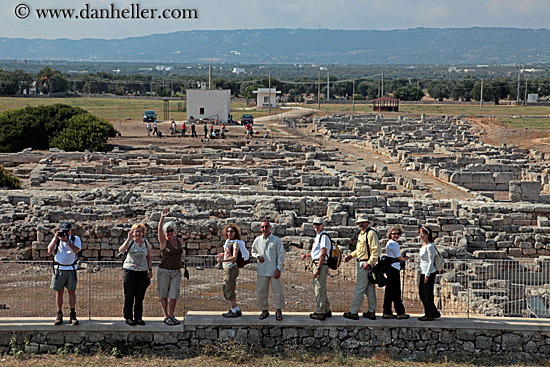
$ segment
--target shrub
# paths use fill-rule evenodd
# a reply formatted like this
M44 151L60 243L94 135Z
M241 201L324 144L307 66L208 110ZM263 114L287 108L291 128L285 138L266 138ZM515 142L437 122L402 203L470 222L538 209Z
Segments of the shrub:
M29 147L35 149L48 149L53 146L67 150L106 150L107 138L116 136L116 131L109 122L102 120L80 108L61 104L56 104L50 106L26 107L21 109L6 111L0 115L0 152L17 152Z
M1 165L0 166L0 187L4 188L9 189L21 188L21 183L20 179L8 171Z

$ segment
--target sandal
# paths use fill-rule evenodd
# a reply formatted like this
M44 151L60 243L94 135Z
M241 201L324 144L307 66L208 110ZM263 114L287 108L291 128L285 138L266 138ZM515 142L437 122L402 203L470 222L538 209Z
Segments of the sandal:
M262 311L262 312L259 317L260 320L266 319L270 314L269 311Z
M169 326L175 325L174 320L173 322L172 318L168 317L166 317L163 322L167 325L171 325Z
M180 321L175 317L171 317L172 322L173 320L173 325L179 325L180 323Z
M276 309L276 320L279 321L283 320L283 317L282 312L279 308L277 311Z

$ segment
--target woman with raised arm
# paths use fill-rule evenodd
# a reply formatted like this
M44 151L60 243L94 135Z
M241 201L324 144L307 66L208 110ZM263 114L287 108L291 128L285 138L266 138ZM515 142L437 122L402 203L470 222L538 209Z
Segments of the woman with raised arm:
M144 237L146 230L144 223L136 223L131 228L125 241L119 248L119 252L125 252L127 255L123 265L123 281L125 298L124 307L124 315L125 321L129 326L141 325L145 325L143 318L143 302L147 288L150 284L150 280L152 277L152 269L151 246Z
M182 272L181 274L183 249L181 241L175 237L175 232L176 228L175 223L171 221L164 223L165 218L169 213L168 209L163 209L161 215L158 226L158 237L160 246L161 258L161 263L159 266L157 275L158 291L160 302L164 317L164 323L168 325L177 325L181 323L174 315L177 301L180 296L180 290L182 278Z

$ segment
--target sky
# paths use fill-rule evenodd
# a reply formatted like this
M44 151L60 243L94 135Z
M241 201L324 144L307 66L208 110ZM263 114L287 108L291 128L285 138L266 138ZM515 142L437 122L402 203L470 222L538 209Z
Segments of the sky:
M63 38L75 39L90 38L123 38L179 31L200 30L253 29L263 28L352 29L385 30L423 27L430 28L503 27L528 28L550 28L550 0L352 0L185 0L7 0L2 0L0 11L0 37L19 38L44 38L48 39ZM102 9L116 8L121 17L123 10L127 9L126 17L130 17L132 9L136 13L139 5L142 19L90 19ZM39 18L38 13L46 9L74 9L73 19L49 19ZM151 14L151 9L156 9L153 19L143 19ZM191 19L189 15L198 15Z

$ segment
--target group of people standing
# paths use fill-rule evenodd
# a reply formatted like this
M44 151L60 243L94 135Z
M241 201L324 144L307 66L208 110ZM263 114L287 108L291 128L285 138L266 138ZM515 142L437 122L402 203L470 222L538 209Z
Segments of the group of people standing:
M262 234L254 240L250 255L240 236L240 228L235 224L228 224L224 230L226 240L223 253L218 254L218 262L223 264L224 274L223 293L226 300L230 302L230 309L222 317L240 317L242 313L236 301L236 280L239 274L239 250L245 262L251 255L257 259L257 284L256 288L258 308L261 312L258 318L265 319L270 315L267 302L270 284L273 291L273 300L277 320L283 320L282 310L284 303L284 289L281 276L284 269L285 252L281 240L271 233L271 225L267 220L261 223ZM381 248L377 232L371 226L371 222L366 215L358 215L356 223L360 229L356 249L344 258L345 263L355 258L357 262L357 275L353 299L349 311L342 314L345 319L359 320L359 312L366 294L368 306L362 317L376 321L376 285L372 275L372 270L378 263L381 253ZM310 252L301 255L303 260L309 259L311 263L315 301L315 310L309 317L320 321L333 316L327 294L328 258L333 245L328 233L324 230L325 223L322 217L316 217L312 222L316 235ZM389 229L386 247L387 258L391 264L386 271L387 281L384 298L382 319L407 319L411 316L406 313L401 294L400 274L401 264L409 260L408 256L403 256L400 251L399 238L403 232L400 226L394 226ZM425 313L419 321L431 321L441 316L434 303L434 287L436 272L434 264L435 248L431 229L423 226L419 228L419 234L423 242L419 255L421 273L419 285L419 295L424 307Z
M381 252L379 239L377 233L371 226L371 222L366 215L358 215L356 222L360 230L357 241L356 249L344 258L345 263L355 258L357 262L357 273L354 294L349 311L343 314L344 319L359 320L359 314L365 294L367 298L367 311L362 314L364 318L376 320L376 285L372 274L372 270L379 260ZM310 314L311 319L324 320L333 316L326 290L326 280L328 273L328 265L327 261L332 244L330 238L324 229L325 222L320 216L312 220L316 236L310 253L301 255L303 259L312 258L313 281L316 304L316 310ZM392 263L386 273L388 281L385 290L382 318L387 319L407 319L411 316L406 313L401 296L400 273L401 262L406 262L410 258L401 254L398 240L403 232L399 226L392 226L388 232L388 241L386 247L387 257ZM433 243L432 232L428 227L419 227L419 234L423 242L419 255L421 273L419 285L419 295L424 307L425 315L419 318L420 321L431 321L441 316L434 303L434 287L436 272L434 265L434 259L436 251ZM392 305L396 313L392 312Z
M152 269L151 245L144 237L146 229L144 223L136 223L131 227L126 240L118 250L126 255L123 265L123 280L125 300L123 309L125 321L129 326L144 325L143 317L143 300L153 274ZM181 323L174 315L176 305L179 298L182 278L183 254L184 249L180 240L175 237L176 226L172 221L164 223L166 217L169 213L168 209L163 208L158 225L158 238L160 246L161 260L157 273L158 294L164 318L163 322L168 325L177 325Z
M268 304L269 289L272 289L276 320L282 320L285 301L282 274L284 270L285 250L281 240L271 232L271 223L266 220L260 224L261 235L256 237L249 252L241 236L241 229L234 223L227 224L223 231L225 238L223 252L218 254L217 260L223 267L223 295L229 304L229 310L221 316L228 318L242 317L242 312L237 303L236 284L240 268L246 264L251 256L257 259L257 281L256 285L257 303L260 312L259 319L266 319L270 314ZM143 320L143 301L152 276L151 244L145 239L146 227L143 223L137 223L132 226L119 250L125 257L123 264L123 284L125 297L123 311L125 322L132 326L146 324ZM371 222L367 216L359 214L355 222L360 229L356 249L344 258L345 263L356 258L357 274L353 298L349 311L342 314L345 319L359 320L359 314L365 294L367 297L367 311L361 316L372 320L376 320L376 291L372 273L381 255L381 248L377 232L371 226ZM160 246L161 260L157 274L158 294L165 324L176 325L181 322L174 315L181 288L184 245L175 237L176 225L171 221L164 223L169 211L163 208L158 225L158 238ZM70 322L75 325L79 324L75 312L77 276L77 255L81 248L81 238L72 234L71 223L63 223L48 246L49 253L54 255L54 271L50 288L56 291L57 310L56 326L63 323L63 299L64 287L68 290L71 311ZM309 315L312 319L321 320L333 317L327 292L328 258L333 244L327 232L323 218L317 216L312 222L316 235L310 252L301 255L303 260L309 259L311 264L315 302L315 311ZM403 232L399 226L392 226L387 233L388 241L386 246L387 258L391 260L391 265L386 271L387 279L383 307L383 318L409 319L401 298L400 271L402 262L408 261L409 257L401 255L398 241ZM418 320L429 321L442 317L434 302L434 289L436 270L434 265L435 249L432 230L423 225L419 230L419 235L423 243L419 253L421 271L418 292L426 313Z

